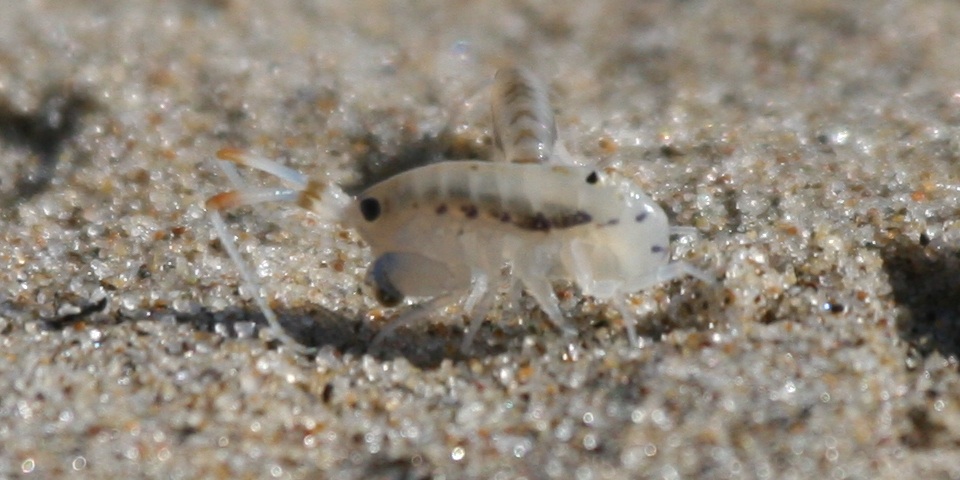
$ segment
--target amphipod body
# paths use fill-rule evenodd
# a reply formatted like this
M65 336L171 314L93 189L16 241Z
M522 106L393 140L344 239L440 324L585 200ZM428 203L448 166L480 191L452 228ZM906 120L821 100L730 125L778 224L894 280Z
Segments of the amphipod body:
M499 70L495 76L491 97L491 105L495 145L502 155L504 161L516 163L549 163L557 138L557 131L553 111L550 105L547 86L536 76L526 69L513 67Z
M466 313L485 313L496 292L490 286L506 265L525 290L535 298L550 320L560 328L568 330L551 284L555 279L578 282L584 294L612 302L625 318L632 343L637 343L633 316L626 311L625 294L688 274L712 282L706 275L683 262L669 262L671 228L662 209L631 182L612 179L594 170L577 167L461 161L439 163L405 172L367 189L345 213L345 219L369 244L377 258L368 277L379 297L396 301L406 296L466 298ZM467 347L483 315L478 315L465 343Z
M225 192L207 200L217 231L248 284L255 286L257 281L243 264L218 212L236 206L274 200L291 201L326 218L338 218L357 230L376 256L366 278L381 303L392 307L408 297L433 297L429 305L437 307L462 299L465 312L474 317L463 347L468 348L497 291L491 287L505 265L556 326L569 332L551 283L556 280L577 281L584 294L609 301L622 313L632 344L636 344L635 319L626 307L625 294L690 274L711 284L714 280L684 262L669 262L669 237L672 230L662 209L627 179L614 180L597 171L581 167L473 161L442 162L410 170L376 184L351 201L337 186L307 177L269 160L248 156L234 149L218 151L219 158L272 173L292 188ZM375 344L396 327L422 317L431 310L427 308L401 317L374 339ZM257 298L261 311L285 341L292 342L280 327L275 315L262 298Z
M373 340L374 346L396 327L417 320L435 309L460 300L472 322L462 345L467 349L495 297L504 266L533 298L556 326L569 332L551 283L556 280L576 281L585 295L608 301L621 312L632 344L636 345L635 318L628 310L625 295L656 284L688 275L713 283L707 275L683 262L669 262L669 236L684 229L670 227L662 209L629 180L612 178L594 169L564 165L565 155L555 151L557 133L545 86L528 71L514 67L497 72L491 97L495 141L505 162L448 161L413 169L374 185L353 199L328 180L310 179L282 165L229 148L217 152L220 159L271 173L285 183L289 189L238 189L213 196L206 202L218 235L248 285L258 293L256 278L244 263L218 212L238 206L268 201L291 201L330 220L340 220L357 230L376 256L365 278L381 305L395 306L409 297L431 298L422 308L404 313ZM261 296L254 299L278 336L290 345L294 341L284 332L271 308Z

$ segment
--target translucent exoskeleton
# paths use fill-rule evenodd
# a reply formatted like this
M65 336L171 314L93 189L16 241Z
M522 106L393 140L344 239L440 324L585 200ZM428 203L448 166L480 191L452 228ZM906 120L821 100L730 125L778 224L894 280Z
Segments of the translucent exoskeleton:
M557 130L553 110L550 105L548 90L544 82L531 72L519 67L503 68L496 73L491 93L491 108L493 124L493 139L502 160L514 163L555 163L552 158L557 140Z
M650 286L689 275L710 283L715 280L685 262L670 262L670 234L688 234L689 228L671 228L663 210L631 181L592 168L552 164L552 150L556 135L552 114L507 112L542 108L546 98L533 96L525 107L519 96L510 101L509 86L521 81L533 84L514 70L498 73L492 100L496 142L510 162L446 161L409 170L376 184L353 199L330 182L306 177L275 162L232 149L218 151L219 159L271 173L287 185L287 189L252 190L244 188L215 195L206 202L219 236L247 283L255 287L256 279L245 266L219 214L224 209L267 201L290 201L327 219L337 220L356 230L369 246L375 258L365 279L383 306L394 306L409 298L429 298L428 302L400 316L373 340L374 347L396 327L413 322L459 299L471 322L461 348L467 349L494 301L503 269L507 266L516 283L533 297L551 322L566 333L574 331L564 319L551 284L558 280L576 281L584 295L609 302L622 314L631 344L637 345L636 319L625 303L627 295ZM266 302L257 298L260 309L282 340L292 344ZM516 129L532 130L531 134L519 134ZM541 87L523 90L543 93Z

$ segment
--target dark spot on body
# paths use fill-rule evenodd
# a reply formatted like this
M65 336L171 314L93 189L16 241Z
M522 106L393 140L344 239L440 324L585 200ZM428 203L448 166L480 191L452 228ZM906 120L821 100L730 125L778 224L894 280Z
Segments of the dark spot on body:
M366 198L361 200L359 206L361 213L366 221L371 222L377 219L381 213L381 206L379 201L375 198Z
M439 204L436 208L435 210L436 214L441 215L447 213L448 209L447 205L445 204Z
M551 227L550 221L541 213L537 213L533 218L532 226L534 230L548 231Z
M520 217L516 219L513 224L524 230L545 231L550 230L550 224L542 213L535 213L537 214Z
M642 222L646 219L648 215L648 211L642 211L636 215L635 220L638 224Z
M523 230L547 232L552 229L565 229L574 227L592 222L592 216L584 211L579 210L571 212L563 212L549 216L539 212L529 215L517 217L512 217L508 213L503 213L500 218L501 221L506 222L513 220L513 224Z
M461 206L461 210L467 218L472 219L476 218L479 212L476 206L471 204L466 204Z
M577 211L572 213L558 216L553 219L552 223L555 228L562 229L569 228L588 223L592 221L592 216L586 212L582 211Z
M663 246L657 245L655 245L651 247L651 252L655 254L659 254L664 252L665 250Z
M514 223L517 227L524 230L539 231L549 231L551 227L551 222L541 213L539 212L535 214L518 218Z
M595 184L599 181L599 177L596 171L592 171L586 178L586 182L591 185Z

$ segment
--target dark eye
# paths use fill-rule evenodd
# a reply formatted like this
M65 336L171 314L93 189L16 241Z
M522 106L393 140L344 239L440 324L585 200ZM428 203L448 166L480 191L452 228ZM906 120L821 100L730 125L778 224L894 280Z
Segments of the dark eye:
M599 179L599 177L596 171L592 171L586 178L587 183L592 185L597 183Z
M375 198L365 198L359 203L360 210L365 220L371 222L377 219L381 213L381 206L379 201Z

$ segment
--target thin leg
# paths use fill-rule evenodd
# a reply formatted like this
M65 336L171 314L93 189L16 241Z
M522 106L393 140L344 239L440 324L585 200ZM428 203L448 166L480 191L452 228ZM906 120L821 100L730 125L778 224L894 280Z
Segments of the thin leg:
M479 328L488 312L497 289L490 286L491 278L495 278L501 271L502 265L497 256L491 256L487 246L480 241L475 234L466 234L460 238L465 251L473 252L475 259L475 269L471 272L470 292L463 303L466 316L470 319L468 330L461 343L461 352L468 353Z
M217 163L235 189L238 190L243 190L248 188L246 184L243 180L234 164L227 161L218 160Z
M559 308L559 301L554 292L547 274L550 267L550 256L557 253L557 251L540 250L533 254L521 256L512 266L513 272L522 283L527 292L534 298L553 324L567 335L576 335L577 331L566 323Z
M316 352L316 348L303 346L285 332L275 313L270 307L262 295L256 278L244 262L218 210L210 209L209 214L215 230L224 248L238 270L244 282L252 291L254 300L264 316L269 326L273 331L275 336L286 345L299 353L311 354Z
M520 299L522 291L522 284L512 273L506 283L504 305L508 305L512 313L516 315L519 311L520 305Z
M236 148L223 148L216 153L217 157L221 160L248 167L265 172L276 177L292 188L301 191L307 188L308 178L299 172L283 165L275 161L260 157L256 157Z
M489 289L489 277L484 274L475 274L473 277L470 292L464 302L464 311L469 314L475 307L480 300L485 296Z
M586 284L593 282L593 276L591 273L591 266L582 242L577 239L570 241L569 250L569 257L572 261L573 274L578 284L583 288L589 286Z
M298 352L307 354L314 353L317 349L301 345L286 333L274 312L261 294L261 289L254 274L247 266L243 260L236 245L219 212L241 206L276 201L295 201L299 199L302 191L310 187L306 177L291 169L269 160L248 155L238 149L221 149L217 155L225 172L235 186L235 190L220 193L209 198L206 204L214 229L227 253L237 268L245 285L252 291L254 300L276 337L287 346ZM238 164L264 171L277 177L294 189L248 189L231 164Z
M461 344L461 351L468 354L478 330L490 309L494 298L494 290L490 289L488 284L489 282L487 275L480 275L474 282L473 288L464 305L465 312L470 319L469 329Z
M369 349L370 352L375 353L379 352L382 342L396 330L401 327L408 326L422 319L435 312L442 306L451 304L457 293L440 296L412 308L403 313L398 317L387 324L372 340Z
M627 332L629 341L632 346L636 347L639 345L636 330L636 325L637 323L635 315L629 310L623 296L612 299L611 303L620 314Z
M559 308L559 301L555 294L549 281L542 277L538 280L534 281L523 281L527 291L536 300L541 309L545 312L552 323L566 335L577 335L577 330L571 327L563 317L562 313Z
M471 315L471 320L469 325L469 329L461 344L461 352L467 355L471 351L473 342L487 314L491 309L494 297L493 292L488 292L481 301L478 306Z
M206 208L210 210L222 211L248 205L271 202L286 201L294 201L299 197L299 192L293 190L263 189L256 190L233 190L217 194L209 198L206 202Z
M323 219L330 221L335 221L339 220L344 209L348 207L352 198L337 185L327 178L311 179L297 171L271 160L255 156L234 148L224 148L217 152L217 157L223 161L224 170L233 183L238 186L235 191L242 192L246 189L233 168L227 168L231 163L248 167L265 172L276 177L298 194L294 197L299 207L309 210Z

